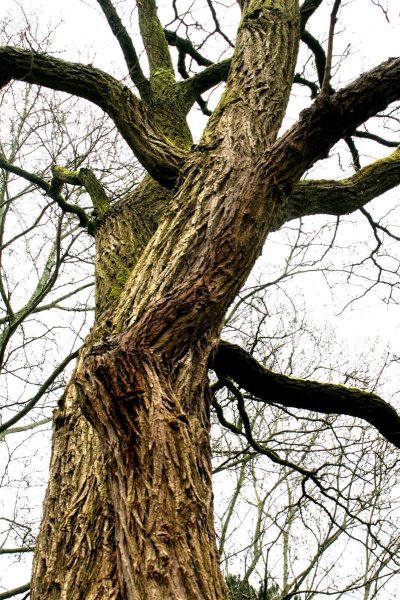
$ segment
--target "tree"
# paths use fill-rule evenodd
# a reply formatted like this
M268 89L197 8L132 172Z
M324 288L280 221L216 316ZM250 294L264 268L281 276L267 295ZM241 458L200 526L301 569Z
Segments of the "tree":
M301 179L309 169L344 138L355 153L352 138L358 127L400 99L400 59L389 59L335 92L331 82L333 32L340 1L334 1L327 54L315 51L318 85L294 74L300 41L316 48L306 23L323 1L305 0L300 8L296 0L240 0L241 17L232 57L212 64L189 41L162 27L154 0L137 1L139 27L150 72L146 77L131 38L110 0L97 0L124 55L130 79L123 82L90 65L68 62L39 51L8 46L0 48L0 85L5 88L15 80L64 92L91 102L109 116L132 153L148 173L134 191L115 199L90 169L78 165L73 169L53 165L51 182L34 176L3 156L0 166L40 187L91 238L95 253L95 323L78 357L76 368L55 413L50 477L41 529L35 552L31 598L219 599L227 597L215 541L211 488L210 407L213 401L207 373L211 367L220 379L214 389L235 384L262 400L283 406L363 418L399 448L399 415L375 393L289 377L267 370L244 349L219 339L226 312L247 278L268 234L292 219L316 214L341 215L355 211L400 182L400 153L398 149L342 181ZM226 79L225 89L197 145L193 143L186 119L196 101L206 110L202 95ZM252 448L302 475L302 485L311 484L326 493L315 472L294 464L263 448L254 438L239 394L235 395L247 440ZM310 86L316 98L285 133L278 137L294 81ZM89 210L81 202L71 203L65 192L71 186L87 191L93 205ZM204 69L188 75L184 63L187 54ZM178 48L180 80L176 79L169 44ZM11 329L21 316L8 307L7 292L3 292Z

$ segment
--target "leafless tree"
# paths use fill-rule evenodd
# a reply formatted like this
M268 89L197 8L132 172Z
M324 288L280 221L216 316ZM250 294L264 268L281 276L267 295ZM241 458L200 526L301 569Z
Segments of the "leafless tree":
M347 582L341 589L363 588L365 594L374 593L395 563L381 516L376 523L365 520L363 501L373 514L378 478L391 476L391 469L376 469L371 483L369 457L383 451L382 441L400 448L400 418L392 406L371 391L311 380L325 373L311 367L300 380L289 344L283 352L291 378L273 361L267 361L268 346L260 333L269 314L257 322L255 337L241 348L227 330L228 341L220 338L225 320L256 300L242 289L268 236L286 225L292 254L277 284L314 269L346 245L343 229L352 230L358 255L349 255L341 269L348 286L360 280L390 286L388 300L396 301L398 268L391 208L375 214L365 205L398 185L400 157L396 138L400 92L400 60L391 58L341 86L342 62L334 52L341 2L330 3L322 44L311 32L312 18L326 7L322 0L255 0L222 3L207 1L205 12L196 1L185 7L174 0L158 13L154 0L139 0L135 6L144 57L139 42L135 49L129 2L97 1L125 60L125 71L114 76L90 64L67 62L34 42L31 28L15 42L12 26L6 21L5 45L0 50L0 82L6 103L17 93L27 98L21 134L2 130L3 216L17 233L3 238L1 298L4 306L3 358L8 375L23 381L15 399L6 393L9 412L1 428L8 431L35 406L31 420L45 421L67 365L77 354L80 328L70 337L68 353L44 360L56 345L60 322L36 320L49 309L87 313L88 263L94 261L94 322L54 415L50 477L33 566L30 598L143 599L220 599L227 593L215 537L211 487L210 406L224 428L261 461L271 461L286 500L269 521L283 539L283 577L276 591L288 599L299 593L310 599L326 566L321 562L321 548L332 544L344 529L350 540L354 520L365 528L366 566L358 581ZM320 509L327 511L328 521L313 531L315 543L306 566L297 565L290 549L296 518L308 528ZM310 178L310 170L330 153L354 164L354 173L340 180ZM263 563L265 573L274 573L260 544L266 513L260 510L245 580ZM251 457L246 474L258 505L266 504L268 496L259 485L259 464ZM342 416L361 419L380 434L378 438L346 436L342 429L356 427ZM361 228L340 218L358 211L375 238L375 246L366 252ZM196 104L206 123L201 139L194 144L187 119ZM361 166L372 142L395 147L391 154ZM302 111L279 133L290 102L303 88ZM7 270L7 263L22 250L27 257L18 274ZM252 317L240 326L240 337L250 339ZM393 124L393 138L386 138L376 123ZM136 159L147 174L134 186ZM43 337L42 356L26 349ZM307 230L312 216L320 220L315 235ZM97 107L89 117L77 98ZM210 91L225 82L218 104ZM216 40L224 44L216 58L211 51ZM259 279L255 285L260 293L270 285ZM0 596L27 592L29 584ZM326 277L338 268L333 261L324 271ZM22 144L25 129L36 141ZM318 255L318 240L324 233L322 254ZM207 371L211 368L216 378L210 386ZM26 197L35 208L26 213ZM366 268L372 263L378 278ZM329 453L317 452L322 443ZM37 143L43 129L44 145Z

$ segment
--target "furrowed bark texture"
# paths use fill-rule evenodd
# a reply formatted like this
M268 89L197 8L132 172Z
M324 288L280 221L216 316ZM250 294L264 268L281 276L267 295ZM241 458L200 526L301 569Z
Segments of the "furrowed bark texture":
M66 440L56 431L52 467L64 469L65 480L49 490L35 564L32 598L104 598L200 600L219 600L226 597L219 566L213 521L209 432L209 395L206 372L210 352L217 342L225 309L247 276L276 213L275 201L280 195L273 187L266 203L264 194L247 184L258 154L275 140L287 105L298 47L299 21L297 1L284 2L256 1L244 3L243 17L226 92L201 142L181 173L181 184L174 199L163 213L160 225L147 245L147 234L135 219L123 214L114 222L105 220L97 235L98 322L80 359L70 391L94 427L96 434L79 418L74 420L75 432L67 432L76 439L80 465L66 457ZM83 488L81 502L88 500L88 519L80 512L70 525L75 548L81 548L80 558L71 566L79 579L72 585L72 571L63 570L66 516L72 511L59 492L71 485L72 490L78 489L79 471L96 474L98 465L107 478L94 478L90 497ZM50 550L57 559L57 570L46 571L45 557ZM94 439L87 454L78 439L90 434ZM116 526L107 533L103 523L106 518ZM116 554L117 572L112 571L112 551ZM82 535L76 519L83 519ZM92 575L85 581L84 570Z
M78 363L75 373L55 414L54 423L52 456L50 468L50 481L46 495L42 525L35 552L32 580L31 598L93 600L122 598L116 562L115 531L115 518L107 480L107 463L97 433L82 413L80 391L75 382L83 363ZM170 193L148 177L126 198L114 205L102 222L96 233L96 324L92 330L81 354L87 354L93 345L107 333L110 325L108 316L116 306L128 272L157 227L158 218L170 200Z
M250 3L239 32L238 50L232 62L232 76L225 95L196 153L183 174L183 182L168 212L134 268L122 292L119 307L114 316L113 335L99 343L85 359L78 380L84 411L98 432L107 456L110 492L116 520L116 543L121 593L128 598L220 599L225 595L219 570L214 531L211 495L211 466L206 369L209 353L218 340L223 314L247 275L273 218L275 205L257 201L257 190L245 191L248 171L261 148L275 140L287 104L297 51L299 20L296 6L285 3L285 11L272 11L269 3ZM268 51L272 69L265 69L264 54ZM254 72L258 74L257 84L252 79Z
M92 99L110 114L140 160L155 179L176 192L173 198L147 178L132 196L107 212L96 234L96 324L82 352L74 376L56 419L51 478L34 567L32 599L222 600L225 596L216 546L213 521L209 432L209 391L206 374L210 356L218 341L225 312L244 282L260 252L267 233L300 208L290 205L290 194L305 170L340 138L399 95L399 61L393 60L359 79L357 85L315 103L280 140L275 142L287 106L296 60L300 28L299 6L297 0L242 0L242 17L225 92L199 144L189 153L190 137L184 122L185 106L180 106L164 45L159 28L153 41L145 19L140 22L151 67L151 88L160 96L143 106L103 73L99 82L114 94ZM28 76L22 68L20 78L45 83L39 60ZM155 11L154 1L138 3L141 18ZM80 90L78 95L99 94L103 87ZM58 89L66 89L61 75Z
M115 600L120 599L115 552L114 529L114 512L110 502L107 486L106 471L102 450L96 433L83 415L79 407L78 391L73 380L65 393L62 404L55 415L53 433L53 442L49 484L47 489L41 528L35 550L31 584L31 598L48 600L71 599L99 600L103 598Z

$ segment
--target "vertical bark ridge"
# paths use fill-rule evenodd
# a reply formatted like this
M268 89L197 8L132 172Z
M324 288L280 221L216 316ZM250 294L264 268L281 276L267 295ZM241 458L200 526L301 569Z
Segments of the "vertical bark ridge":
M220 574L213 520L211 476L211 455L209 443L209 399L205 388L206 370L204 363L200 365L201 372L193 390L185 389L184 398L190 394L195 409L188 413L171 381L171 366L164 363L161 357L148 349L136 346L132 351L130 336L123 334L96 348L85 361L86 368L79 377L85 412L100 434L108 460L109 485L116 514L116 533L120 578L124 583L124 594L131 600L173 598L177 600L216 600L224 597L224 585ZM200 368L196 360L196 367L191 363L191 370Z
M175 334L179 315L171 313L170 308L174 303L182 314L182 302L187 306L187 320L192 319L199 327L202 313L204 323L211 315L203 313L203 304L213 309L214 324L220 324L224 312L248 274L261 247L275 214L276 205L282 195L280 190L275 189L273 181L260 182L255 176L255 164L276 139L288 100L297 54L299 34L299 14L297 1L286 2L255 1L247 3L239 31L237 44L225 93L210 122L197 150L188 161L171 212L165 217L152 241L146 249L132 274L122 295L116 318L119 329L131 325L154 303L154 310L160 310L160 301L170 309L164 320L166 327L171 326ZM265 65L265 48L269 49L269 61ZM222 294L226 300L220 303Z
M121 600L115 561L114 512L110 500L101 448L96 433L81 413L77 405L76 390L73 382L66 392L63 406L56 413L53 445L50 470L58 475L50 479L44 506L44 516L36 547L33 566L31 596L32 600L104 600Z
M155 600L167 598L220 600L225 597L214 537L211 499L206 363L211 349L217 340L224 312L248 273L272 220L279 195L270 180L271 193L260 196L252 184L253 166L265 144L272 144L276 139L289 95L297 50L299 24L297 2L285 2L288 11L275 11L272 2L250 2L239 33L238 50L233 62L235 75L200 145L182 173L182 184L158 229L128 279L113 321L113 336L96 346L83 362L78 381L85 413L99 433L109 465L109 482L116 519L116 530L120 580L127 598L138 600L148 593ZM276 54L272 39L281 34L285 41ZM264 47L271 47L271 66L264 66ZM238 117L235 106L243 103L243 118ZM248 75L256 70L256 81Z
M46 494L41 530L36 544L32 576L31 599L37 600L122 600L121 591L116 562L115 529L115 515L106 474L108 467L103 448L97 433L82 413L80 393L75 382L82 367L82 359L109 330L109 318L118 302L118 298L124 285L123 276L134 264L143 248L154 233L159 215L170 199L170 193L148 177L127 197L113 207L104 219L96 234L96 323L87 340L74 374L54 416L52 453L49 484Z
M146 245L156 230L161 215L166 211L171 200L171 193L160 186L148 176L137 187L134 192L113 206L102 223L96 236L96 263L95 267L96 311L96 316L101 317L106 311L111 314L115 307L130 273Z
M254 186L255 167L261 151L275 142L288 99L297 53L299 30L298 3L294 0L253 0L243 3L243 16L227 89L201 141L183 170L175 199L162 216L162 222L145 247L117 299L118 307L113 316L114 302L104 301L98 323L78 364L72 389L98 434L99 462L107 467L106 493L115 522L112 538L118 561L118 579L112 579L111 590L105 591L99 572L94 576L92 597L114 598L164 600L224 600L225 591L219 565L213 525L206 366L210 352L218 337L224 312L249 272L271 223L281 194L271 179L264 184L269 190ZM98 240L98 260L108 265L118 264L118 251L127 260L125 247L119 245L116 233L124 231L124 225L113 226L103 225L112 246L108 251ZM51 584L43 567L36 572L36 582L43 573L48 596L33 592L32 598L67 598L73 600L83 597L65 584L68 578L65 569L58 595L49 596ZM103 294L112 289L98 264L98 284ZM59 506L65 516L68 512L55 497L55 489L49 492L47 506ZM94 513L90 528L103 535L104 523ZM65 450L64 441L56 436L57 454ZM109 330L114 335L93 346ZM53 550L65 558L63 547L55 546ZM85 473L91 473L91 461L85 463ZM79 528L79 518L74 520L75 535ZM135 227L131 217L127 216L128 227ZM64 518L59 518L54 527L59 528ZM45 529L52 515L44 517ZM106 567L100 548L99 558ZM40 565L40 550L35 563ZM86 563L89 571L94 561ZM265 48L269 59L265 65ZM277 37L285 41L277 45ZM77 480L71 483L79 489Z

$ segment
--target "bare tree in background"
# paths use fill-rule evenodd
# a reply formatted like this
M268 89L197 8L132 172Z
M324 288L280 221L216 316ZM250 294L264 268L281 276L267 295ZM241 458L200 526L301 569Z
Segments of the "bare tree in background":
M227 594L215 538L211 480L210 408L212 404L221 423L252 450L297 475L301 498L326 506L336 529L346 516L343 488L332 484L336 472L346 472L342 462L356 463L352 449L344 445L332 469L324 472L330 460L314 460L316 450L302 439L302 449L287 450L288 441L298 436L292 420L286 440L278 435L267 443L259 419L249 419L245 393L262 402L292 409L357 417L375 427L388 442L400 448L400 419L394 409L374 393L306 379L294 379L268 369L245 348L219 339L227 312L247 278L268 236L289 221L312 215L342 215L361 210L376 235L377 245L368 257L394 290L397 268L393 261L378 260L382 236L396 238L386 226L372 217L364 205L400 183L400 150L362 168L354 138L378 138L363 128L365 123L388 109L387 118L398 119L394 103L400 99L400 59L390 59L335 91L332 77L334 28L341 2L333 2L326 54L307 28L310 18L323 2L306 0L300 8L296 0L240 0L239 28L234 45L225 33L218 3L208 2L212 24L209 34L223 36L233 56L214 63L186 37L203 27L185 10L172 1L173 22L164 30L153 0L136 2L140 32L151 74L146 77L131 38L111 0L97 0L123 52L129 77L123 82L90 65L67 62L37 49L7 45L0 48L0 81L6 97L12 93L11 81L48 88L90 101L112 120L118 131L147 174L136 188L125 195L115 181L102 180L93 172L111 150L93 135L79 148L65 117L58 139L72 150L62 166L57 164L63 148L50 148L46 163L39 151L34 172L23 169L24 156L16 158L11 146L2 151L1 163L4 173L3 214L19 204L21 190L8 195L7 178L15 175L45 192L41 209L46 220L48 211L56 211L39 236L50 250L40 253L37 283L22 310L9 299L18 281L3 280L5 354L10 336L39 310L71 256L79 262L95 254L95 321L54 417L52 460L41 528L36 545L30 596L34 599L221 599ZM351 152L356 174L342 181L301 179L343 139ZM206 115L211 112L203 96L225 80L225 89L197 145L193 143L186 118L196 102ZM295 82L311 90L313 102L281 137L277 138ZM295 72L300 42L313 52L317 75L310 80L306 72ZM284 580L286 599L302 590L301 573L289 579L286 568ZM76 353L72 342L72 351L39 388L46 392ZM236 418L228 420L219 399L224 387L235 404ZM35 396L1 427L9 430L28 411ZM66 288L70 297L78 289L65 268ZM339 529L319 532L321 546ZM289 514L282 530L286 538L295 513ZM177 77L169 46L178 49ZM48 303L59 308L63 295L50 296ZM37 230L37 216L21 231ZM215 372L218 380L209 387L208 368ZM328 419L330 435L335 436L336 421ZM357 275L362 265L354 263L350 274ZM50 157L52 178L44 175ZM370 531L374 544L379 542L375 530ZM17 336L16 347L25 347ZM360 585L369 586L368 576Z

